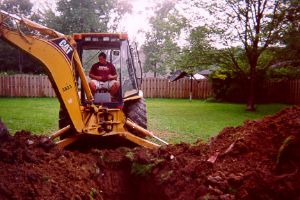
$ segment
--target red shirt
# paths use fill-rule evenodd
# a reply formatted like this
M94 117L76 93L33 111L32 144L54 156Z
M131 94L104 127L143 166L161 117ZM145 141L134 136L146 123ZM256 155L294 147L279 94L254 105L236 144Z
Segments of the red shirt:
M100 80L103 81L103 82L108 80L108 75L116 75L116 70L114 66L114 65L109 62L108 62L104 65L99 63L98 61L97 63L95 63L92 67L90 71L90 74L92 74L96 76L100 76L104 79Z

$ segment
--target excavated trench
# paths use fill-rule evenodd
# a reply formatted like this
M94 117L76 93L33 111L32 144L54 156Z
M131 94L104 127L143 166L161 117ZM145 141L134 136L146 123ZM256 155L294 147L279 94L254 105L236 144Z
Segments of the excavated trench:
M61 150L56 147L44 136L35 136L23 131L17 133L13 136L7 134L4 127L0 125L0 199L106 199L110 200L137 199L155 200L160 199L180 199L184 200L197 199L300 199L300 174L299 170L300 162L300 106L295 106L260 120L250 121L245 121L243 126L235 127L227 127L207 143L199 141L193 144L181 144L165 146L157 150L149 150L141 148L128 148L122 147L112 150L93 149L78 151Z

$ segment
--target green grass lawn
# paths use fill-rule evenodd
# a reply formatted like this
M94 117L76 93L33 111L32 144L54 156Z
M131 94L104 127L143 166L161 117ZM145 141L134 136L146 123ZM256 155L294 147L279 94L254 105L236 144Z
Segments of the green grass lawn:
M0 117L4 122L9 129L10 132L13 133L20 130L26 130L38 134L48 134L58 129L58 121L59 103L56 98L0 98Z
M257 112L246 112L244 104L216 103L208 102L200 100L194 100L191 102L186 99L146 99L148 114L148 129L157 134L164 139L173 143L182 142L193 142L199 139L206 139L217 134L226 126L235 126L242 125L244 120L249 119L257 119L267 115L273 114L287 106L283 104L272 104L258 105ZM19 130L27 130L37 134L49 134L58 129L58 117L59 103L56 98L0 98L0 116L9 129L12 134Z
M163 137L167 140L173 142L194 142L198 139L202 139L206 140L210 137L216 135L225 127L242 125L245 120L250 119L256 119L261 118L266 115L271 115L288 106L283 104L271 104L257 105L257 112L249 112L245 111L245 104L218 103L214 103L201 100L194 100L190 101L185 99L147 99L149 127L148 128L154 132L158 132Z

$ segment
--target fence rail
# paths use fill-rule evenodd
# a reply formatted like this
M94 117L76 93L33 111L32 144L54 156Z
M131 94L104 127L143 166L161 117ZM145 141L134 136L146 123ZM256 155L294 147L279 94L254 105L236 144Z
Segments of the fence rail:
M47 76L43 75L14 75L8 76L0 75L0 96L17 97L56 97L55 93ZM189 98L190 88L190 79L181 79L174 82L170 82L166 79L160 78L147 78L143 80L142 88L145 97L150 98ZM300 80L288 80L290 81L276 82L267 81L264 85L264 96L265 102L276 102L296 104L300 104ZM192 80L192 95L194 99L204 99L213 95L212 84L207 80Z

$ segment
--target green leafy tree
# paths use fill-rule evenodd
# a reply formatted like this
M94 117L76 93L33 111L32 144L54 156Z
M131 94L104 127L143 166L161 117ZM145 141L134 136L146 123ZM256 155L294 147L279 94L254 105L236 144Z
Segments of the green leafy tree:
M57 7L56 11L50 10L46 11L45 23L46 21L47 26L65 34L70 34L78 32L86 32L107 31L108 16L107 18L109 8L107 8L111 6L111 1L107 1L85 0L86 1L78 0L59 0L57 3Z
M162 3L158 3L155 7L155 15L152 17L150 19L151 30L146 33L146 41L143 46L143 50L146 58L144 65L145 72L153 72L155 78L158 74L163 75L167 73L167 69L171 69L175 67L175 62L178 58L180 50L180 48L177 44L181 31L187 26L186 18L179 14L179 12L175 7L175 3L172 1L163 1Z
M203 26L198 26L200 27L193 28L190 33L188 40L188 46L184 48L181 55L179 59L176 63L176 67L180 69L184 69L186 71L191 74L195 73L202 69L206 69L209 68L216 63L216 59L215 56L216 50L215 48L211 46L210 35L211 31L207 28Z
M36 73L40 73L41 69L40 64L34 59L33 59L28 55L17 49L10 46L1 40L0 45L0 71L14 71ZM41 17L36 13L32 12L33 4L28 0L0 0L0 9L1 9L11 14L15 14L19 16L37 20Z
M10 13L13 14L23 15L25 17L30 17L32 13L32 9L33 5L30 1L31 0L0 0L0 8L5 11Z
M120 19L119 15L120 16L126 12L130 12L132 8L131 4L124 2L119 2L116 0L59 0L57 3L57 7L56 11L50 10L46 11L45 16L45 21L48 26L65 34L70 34L78 32L107 32L109 27L109 22L112 21L111 24L112 29L116 29L116 25Z
M282 34L280 35L279 42L284 46L280 48L279 47L280 51L277 50L276 59L272 64L276 66L288 66L299 67L300 65L300 61L299 57L300 51L300 4L298 0L287 0L286 7L286 13L284 23L284 28Z
M152 72L154 73L154 77L157 77L157 74L164 74L166 70L166 68L161 65L162 62L161 57L161 53L160 53L162 44L160 45L158 40L154 35L150 35L150 33L148 33L147 32L146 37L147 40L145 45L143 45L143 51L145 55L144 71L147 73L148 72Z
M224 42L224 44L229 46L235 43L240 43L243 47L248 67L249 81L249 92L247 104L247 110L251 111L255 111L255 95L257 67L260 61L259 60L263 52L267 50L271 46L277 44L281 34L283 33L285 22L284 24L287 8L290 3L279 0L224 0L223 3L215 4L210 4L210 11L214 16L216 20L214 24L219 31ZM236 55L230 54L233 59L235 59ZM237 64L236 60L232 61Z
M228 101L241 103L247 101L248 81L248 68L247 59L245 51L242 47L232 47L228 48L219 49L215 51L215 61L219 67L210 75L210 80L211 78L215 97L218 100ZM257 86L262 85L258 83Z
M113 3L114 6L112 10L110 12L109 17L109 21L108 25L109 31L111 31L116 32L120 26L120 22L122 18L124 15L132 13L133 6L132 3L129 2L125 0L119 0ZM125 25L126 27L126 24Z

